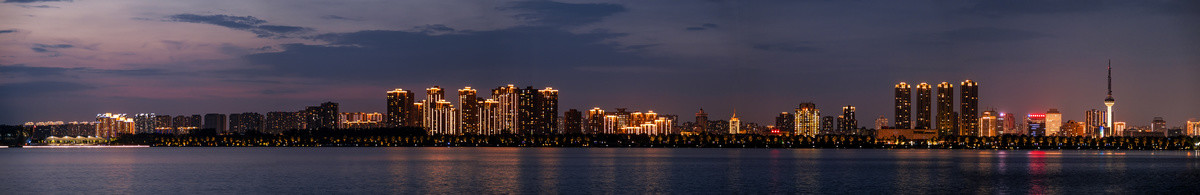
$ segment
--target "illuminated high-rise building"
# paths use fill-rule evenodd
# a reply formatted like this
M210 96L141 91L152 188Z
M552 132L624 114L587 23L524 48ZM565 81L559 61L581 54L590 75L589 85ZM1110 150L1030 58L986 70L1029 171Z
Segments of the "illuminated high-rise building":
M843 111L840 117L841 120L839 124L839 128L844 132L852 131L853 130L858 129L858 125L855 116L855 107L851 105L843 106L842 112Z
M458 129L458 116L456 115L457 111L452 104L452 103L443 99L444 100L438 100L426 106L426 109L424 113L424 128L431 134L435 134L456 135L461 134Z
M135 125L135 133L155 133L157 128L156 115L155 113L138 113L133 118Z
M204 120L202 128L205 129L210 129L214 130L218 133L224 134L229 133L227 127L227 117L225 114L213 113L209 113L204 115Z
M424 128L426 123L426 111L429 109L425 106L432 103L427 103L427 100L420 100L422 101L414 102L413 105L412 115L418 116L414 122L418 123L417 127L421 127ZM425 130L428 131L428 129Z
M285 131L292 130L303 129L304 117L301 116L301 113L297 112L286 112L278 111L276 112L268 112L265 117L264 126L264 133L273 134L280 134Z
M970 79L965 81L960 84L960 103L958 124L959 128L959 135L970 136L978 136L979 131L978 102L978 84Z
M434 103L438 101L439 100L445 100L445 93L443 89L438 86L434 86L430 88L426 88L426 93L427 95L425 100L429 103ZM431 105L426 105L429 106Z
M1026 120L1026 126L1027 128L1025 132L1030 136L1047 136L1046 131L1046 115L1038 113L1036 114L1028 114Z
M806 102L798 105L798 106L795 110L795 128L797 132L797 135L809 136L813 136L817 135L821 124L819 119L820 119L819 109L817 109L815 103L810 102Z
M537 107L538 103L537 98L541 96L538 94L536 89L532 88L532 86L527 86L526 88L517 90L518 96L517 128L517 134L535 134L536 129L540 127L538 118L540 112Z
M742 133L740 128L741 124L739 119L737 117L735 111L729 121L729 129L728 134L740 134Z
M564 112L563 117L563 133L568 134L579 134L583 133L583 113L575 109L569 109L568 111Z
M649 126L652 128L647 131L651 135L661 135L672 134L672 128L675 124L675 120L668 117L658 117L652 122L655 126Z
M794 114L787 112L781 112L776 118L775 123L775 127L779 129L781 133L790 135L794 133L794 129L795 127L794 122L795 122L794 118Z
M174 118L173 121L175 128L175 133L180 134L187 134L195 130L200 128L201 124L201 115L192 115L188 116L184 115L179 115Z
M419 117L414 112L415 108L413 106L415 102L414 95L411 91L398 88L387 92L387 106L385 123L390 127L396 127L407 126L411 127L420 126L417 121Z
M340 113L339 122L339 128L344 129L357 129L378 128L384 126L384 115L376 112L372 113L354 112L352 113Z
M841 123L839 122L842 116L840 116L836 118L832 116L825 116L821 118L818 133L816 134L835 134L838 129L837 125Z
M340 114L338 104L333 102L326 102L316 106L310 106L299 113L304 123L304 129L308 130L329 129L333 129L338 127L338 125Z
M1151 122L1151 126L1150 131L1158 133L1163 133L1165 137L1167 133L1167 129L1166 122L1163 117L1153 117L1153 119Z
M911 90L911 86L904 82L895 85L895 103L894 101L895 110L894 123L895 123L893 128L900 129L907 129L912 128L912 124L911 117L912 113L911 110L912 106L911 103L912 99Z
M958 135L958 130L954 128L956 119L954 107L954 87L951 83L943 82L937 85L937 127L939 136L954 136Z
M1000 112L997 119L1000 126L998 129L1001 131L997 134L1022 134L1022 131L1018 128L1017 123L1016 117L1012 114Z
M1121 136L1123 135L1123 128L1121 129L1114 128L1113 119L1113 113L1114 115L1113 107L1115 104L1115 100L1112 95L1112 78L1111 58L1108 62L1108 73L1107 80L1108 84L1107 87L1108 91L1106 99L1104 100L1104 104L1108 110L1105 113L1107 127L1114 129L1113 133L1101 132L1101 137L1110 136L1110 135Z
M701 108L695 115L696 115L696 119L695 124L696 124L695 131L698 133L713 133L708 131L708 125L709 121L708 118L708 114L704 112L705 111Z
M559 91L550 87L545 88L537 91L538 96L534 99L535 103L533 121L534 119L534 133L543 135L560 133L557 126L558 116L558 95Z
M479 101L477 95L477 91L468 86L463 89L459 89L458 92L459 96L460 128L463 132L478 133L479 129L480 117Z
M114 138L122 134L134 134L136 127L133 118L126 117L126 114L121 114L105 113L103 114L97 114L95 134L97 137L108 138Z
M916 90L917 95L916 110L916 121L913 127L915 129L932 129L931 120L932 122L932 116L931 103L932 101L931 96L932 92L931 87L929 84L923 82L918 84Z
M605 115L605 111L597 107L594 108L587 111L587 121L585 125L585 130L587 134L599 134L603 133L603 127Z
M1112 131L1117 132L1122 132L1120 133L1114 133L1119 136L1120 136L1124 135L1124 131L1127 129L1126 122L1113 122L1113 126Z
M1186 134L1189 136L1200 136L1200 121L1196 121L1188 120L1186 123Z
M519 94L520 89L511 84L506 85L508 86L502 86L492 90L491 98L499 103L497 108L502 123L500 129L506 131L502 133L517 133L518 128Z
M504 125L505 124L501 115L502 111L500 108L500 102L493 99L487 99L480 102L480 117L479 130L478 134L485 135L493 135L505 133L508 133Z
M237 113L229 114L229 128L231 132L239 133L254 132L262 132L264 127L264 116L261 114L253 112L247 112L243 113Z
M1003 126L998 122L999 115L996 111L992 110L986 110L988 111L983 111L979 119L977 119L979 126L976 135L988 137L993 136L999 135L999 128Z
M158 115L153 118L155 118L155 129L154 133L167 134L171 134L175 133L175 127L171 115Z
M1096 137L1101 135L1101 130L1107 129L1106 124L1107 126L1105 114L1106 116L1105 110L1092 109L1085 112L1085 120L1083 121L1085 124L1085 131L1088 136Z
M1051 109L1045 113L1045 119L1046 135L1053 136L1060 135L1063 126L1062 115L1057 109Z
M882 115L877 119L875 120L875 124L874 128L875 130L887 128L889 124L888 121L888 119L883 115Z

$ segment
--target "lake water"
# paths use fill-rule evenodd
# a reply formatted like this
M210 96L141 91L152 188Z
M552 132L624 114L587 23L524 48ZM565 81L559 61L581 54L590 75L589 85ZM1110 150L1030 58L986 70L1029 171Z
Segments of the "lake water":
M116 149L0 149L0 194L53 194L57 193L120 194L329 194L631 194L658 193L683 194L758 194L799 193L882 194L975 193L1068 193L1072 194L1095 193L1195 193L1200 191L1200 155L1193 151L1054 151L823 149L577 148L430 148L138 148Z

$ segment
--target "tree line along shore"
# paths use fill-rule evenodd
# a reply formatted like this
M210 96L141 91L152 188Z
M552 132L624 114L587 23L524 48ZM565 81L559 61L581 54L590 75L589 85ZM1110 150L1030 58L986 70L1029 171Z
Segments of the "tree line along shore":
M643 147L666 148L866 148L899 149L909 148L932 149L1087 149L1160 150L1194 150L1200 148L1200 137L1107 137L1103 138L1081 137L1008 135L989 137L937 137L926 140L912 140L901 137L878 138L873 136L852 135L787 136L747 134L642 135L622 134L564 134L542 135L509 134L489 135L427 135L422 128L400 128L301 130L287 131L281 134L265 134L254 132L242 134L218 134L213 131L198 131L187 134L126 134L99 142L79 142L61 139L28 140L28 145L61 145L84 144L109 145L146 145L154 147ZM5 139L5 145L18 146L23 145L11 139Z

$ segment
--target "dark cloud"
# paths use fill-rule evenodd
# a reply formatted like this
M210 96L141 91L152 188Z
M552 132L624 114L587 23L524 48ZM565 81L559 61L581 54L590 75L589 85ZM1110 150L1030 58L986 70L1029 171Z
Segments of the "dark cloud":
M514 9L528 12L516 15L517 18L528 20L540 25L563 26L576 26L598 22L604 17L627 11L624 6L615 4L578 4L564 3L549 1L525 1L516 3L505 9Z
M685 28L685 30L692 31L700 31L710 29L714 29L718 27L718 25L716 24L710 23L706 23L699 26L693 27L689 27Z
M0 34L11 33L17 32L17 30L15 29L11 29L9 30L0 30Z
M1019 15L1022 14L1047 14L1072 13L1098 11L1104 9L1105 5L1103 1L1087 0L1070 0L1048 1L1026 0L1010 0L1006 1L982 1L961 11L969 13L993 16Z
M61 75L69 70L68 68L46 67L31 67L20 64L16 65L0 65L0 74L7 76L11 76L21 74L38 77L47 76Z
M275 25L264 25L268 22L251 16L210 15L184 14L178 14L167 17L166 21L191 23L210 24L238 30L242 30L252 32L263 38L284 38L288 35L311 31L312 29L304 27Z
M939 37L947 41L958 42L1009 42L1029 40L1047 36L1047 35L1035 32L1011 29L993 28L963 28L940 33Z
M799 53L816 52L821 50L819 48L786 43L778 43L774 44L755 44L751 46L755 49L767 51L777 51Z
M140 76L159 75L165 73L166 71L159 69L138 69L120 70L104 69L84 68L80 67L76 68L50 67L36 67L26 66L22 64L17 64L15 65L0 65L0 75L7 77L14 77L19 75L31 77L53 77L72 76L77 73L104 74L110 76Z
M37 81L35 82L10 83L0 84L0 94L12 94L16 96L22 96L41 95L65 92L69 92L96 88L96 87L80 83L52 81Z
M1146 6L1150 7L1152 12L1167 14L1186 15L1200 15L1200 1L1184 0L1171 0L1169 1L1163 2L1160 4L1141 2L1142 3L1146 3L1145 7Z
M49 45L45 44L34 44L34 46L30 48L35 52L40 53L50 53L52 58L60 55L57 50L60 49L73 48L74 46L73 45L65 44L53 44Z
M37 6L29 5L18 5L19 7L26 8L60 8L60 7L45 5L35 5Z
M326 15L321 17L322 19L339 20L358 21L363 21L363 19L359 18L354 18L346 17L335 15Z
M28 3L47 2L72 2L72 0L5 0L4 3Z
M454 29L444 25L438 24L436 25L430 25L418 26L413 28L413 31L420 32L428 34L447 33L456 31Z
M44 44L35 44L35 47L46 48L52 48L57 49L66 48L70 48L74 47L73 45L65 44L54 44L50 45Z
M429 78L447 74L461 74L471 71L496 72L521 72L527 70L537 70L541 72L554 72L570 70L575 66L607 66L631 64L636 55L620 51L626 47L604 41L625 35L613 33L593 33L577 34L550 27L525 26L491 31L471 31L437 35L420 32L398 31L366 31L317 35L315 39L329 42L329 45L284 44L282 52L252 54L244 58L257 65L265 65L269 70L253 70L251 74L271 73L330 79L350 79L354 80L388 78L396 78L397 73L429 72L429 74L408 74L404 79ZM439 25L430 25L436 29L444 29Z

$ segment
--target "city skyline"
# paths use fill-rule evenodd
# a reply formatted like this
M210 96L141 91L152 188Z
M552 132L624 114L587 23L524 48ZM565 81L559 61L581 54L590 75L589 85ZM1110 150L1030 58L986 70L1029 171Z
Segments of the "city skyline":
M813 102L830 117L845 105L855 105L857 115L868 119L893 113L892 85L902 82L932 84L972 80L980 83L978 108L993 108L1004 113L1040 113L1052 108L1062 111L1063 120L1085 121L1085 111L1105 108L1094 99L1105 91L1105 65L1113 59L1113 96L1122 99L1112 120L1134 126L1149 125L1153 117L1164 117L1170 127L1200 116L1198 81L1197 37L1195 9L1173 9L1178 2L1137 4L1109 1L1072 1L1046 5L1030 2L891 2L879 5L863 5L844 2L787 2L785 6L760 2L709 2L679 7L675 18L656 12L663 4L652 2L581 2L526 1L489 3L448 1L435 13L412 11L361 11L366 4L301 12L268 9L231 2L200 5L187 2L136 1L118 6L103 2L12 1L0 5L5 20L0 20L0 88L0 124L19 124L32 121L92 121L95 113L156 113L176 115L287 111L325 101L339 102L345 111L386 113L378 91L395 88L420 89L430 86L488 86L504 83L562 89L559 113L569 109L610 108L655 108L655 112L689 116L702 107L715 119L728 119L736 109L742 123L771 124L779 112L792 111L799 102ZM156 12L127 12L134 7L155 7ZM837 10L864 10L868 15L849 15ZM471 7L487 11L470 14L456 14ZM302 7L312 3L298 1L279 3ZM714 17L723 11L746 15ZM392 46L398 43L412 43L412 48ZM316 59L313 51L331 54ZM498 44L483 40L512 40ZM89 24L111 24L117 28Z

